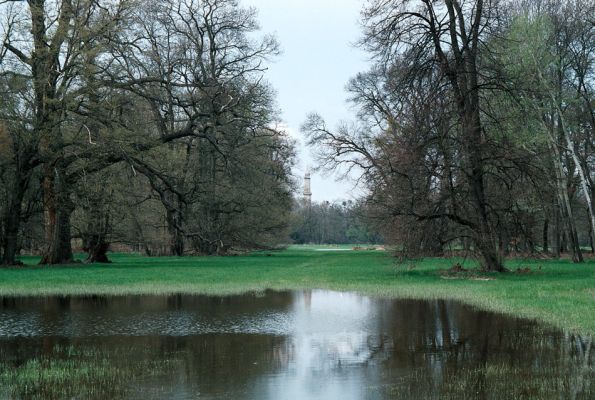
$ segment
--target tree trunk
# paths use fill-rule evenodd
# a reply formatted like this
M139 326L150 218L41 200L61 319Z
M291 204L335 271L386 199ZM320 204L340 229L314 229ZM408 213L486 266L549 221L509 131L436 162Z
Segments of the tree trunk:
M29 172L23 172L18 164L14 175L11 187L10 198L7 208L6 207L3 223L3 240L1 244L3 249L1 263L4 265L15 265L19 264L16 258L19 248L18 241L18 237L21 221L22 207L22 203L30 174Z
M555 220L553 242L554 257L559 260L561 253L561 239L560 218L560 214L559 207L556 203L554 212Z
M460 23L464 17L456 8L454 2L445 2L450 22L449 26L452 50L454 58L454 68L450 67L449 76L456 99L460 117L463 146L463 161L466 165L470 198L474 209L474 239L483 269L489 271L503 272L505 269L498 251L498 236L490 223L487 208L485 182L483 138L480 109L478 58L478 45L480 41L480 22L483 17L483 1L477 1L469 26ZM452 61L448 61L440 45L440 37L435 37L435 45L442 56L444 65L453 65ZM463 48L459 47L459 42L456 36L468 36L470 42Z
M568 193L566 173L562 164L560 151L559 150L558 145L551 134L550 147L553 154L554 169L558 201L560 206L560 216L565 222L568 241L572 255L573 262L580 263L584 261L578 241L578 236L576 226L574 219L573 212Z
M108 263L112 262L108 259L107 254L110 244L106 239L109 231L109 214L102 214L100 202L105 200L101 197L97 199L92 201L93 207L87 211L88 215L92 218L88 224L87 231L83 237L83 250L88 253L84 263Z
M208 241L202 238L197 237L193 242L194 243L194 247L198 252L199 254L204 255L213 255L217 254L218 250L218 245L214 242Z
M569 218L568 225L568 232L569 246L571 250L572 254L572 259L574 263L581 263L585 261L583 257L582 252L578 238L578 235L574 221Z
M6 214L4 220L4 226L2 264L5 265L17 265L18 263L16 259L18 247L18 235L20 226L21 212L21 204L13 200L10 204L6 211Z
M544 221L543 227L542 246L542 250L544 254L548 254L549 253L548 238L549 224L549 220L547 216Z
M594 240L593 234L595 234L595 214L591 196L592 192L590 189L589 183L581 162L576 152L574 145L567 127L563 113L559 105L556 106L558 114L558 121L562 135L565 139L567 148L575 164L578 171L579 179L584 196L586 201L590 227L589 232L589 239L592 244ZM577 246L579 246L579 253L581 248L578 244L578 237L576 237ZM582 253L580 256L582 262ZM576 228L575 230L575 236L576 234Z
M589 230L589 236L591 251L592 254L595 254L595 243L593 239L593 229L590 225Z
M183 256L185 248L184 235L180 228L182 222L179 210L167 209L167 216L168 230L170 238L169 245L170 254L177 256Z
M497 237L489 221L486 204L484 174L481 124L479 110L479 100L476 85L474 85L472 80L471 84L474 88L468 96L460 100L461 107L464 114L462 122L463 136L465 137L467 158L471 172L469 185L473 203L476 214L477 228L475 230L475 238L476 246L480 254L482 268L487 271L501 272L505 271L503 264L497 249Z
M567 233L564 231L562 231L561 234L560 249L560 253L564 254L565 253L566 253L568 249L567 246L568 243L567 238Z
M152 252L144 236L143 227L139 220L137 215L131 207L127 207L129 214L131 215L134 227L138 236L139 252L140 251L141 244L146 256L152 256Z
M589 225L589 230L588 234L589 240L589 244L591 248L591 253L594 254L595 254L595 233L593 229L594 229L592 225ZM593 199L593 190L591 190L591 196ZM590 184L590 187L592 187L592 184Z
M85 263L111 263L106 254L109 248L110 244L105 241L105 237L100 234L92 234L85 238L84 239L84 244L83 248L88 254Z
M578 239L578 235L572 209L568 195L567 189L564 188L564 197L562 201L566 202L565 203L565 207L563 209L562 216L565 222L566 226L566 236L568 247L571 253L573 262L578 263L584 262L583 256L580 247Z
M45 233L46 247L41 259L40 264L66 264L74 262L71 244L71 235L70 218L74 207L70 199L69 193L65 189L64 174L56 167L46 164L44 168L43 188L44 204Z

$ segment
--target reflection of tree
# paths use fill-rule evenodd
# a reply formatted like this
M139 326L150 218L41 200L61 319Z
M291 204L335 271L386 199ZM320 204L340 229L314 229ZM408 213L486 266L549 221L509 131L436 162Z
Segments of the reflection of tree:
M393 343L390 356L386 357L385 368L395 380L413 372L422 378L409 382L411 392L421 397L438 398L437 393L448 394L463 388L465 393L472 393L479 398L492 398L499 390L502 398L518 396L523 393L537 393L536 398L544 397L585 398L591 391L589 383L592 378L592 340L548 330L531 321L515 319L501 315L477 310L456 303L441 301L428 302L424 301L403 300L394 302L388 301L380 303L381 314L378 320L378 330L389 333ZM419 389L426 390L425 395Z
M291 356L287 351L291 349L286 343L286 338L279 336L243 334L209 334L182 338L170 337L153 338L156 342L153 348L158 349L155 354L148 354L156 359L175 359L176 368L159 377L160 383L165 384L175 382L181 375L189 387L195 392L210 396L221 394L222 389L232 397L239 398L250 387L252 382L262 376L275 373L286 368Z
M265 295L247 294L243 295L218 297L183 295L161 296L95 296L31 297L4 299L0 306L0 312L5 309L20 320L13 328L23 328L23 335L68 335L72 331L79 335L132 334L162 334L182 334L201 333L200 331L188 332L175 332L177 328L183 329L182 323L194 324L210 322L210 326L218 327L217 322L229 320L231 324L246 323L259 317L266 323L265 317L287 312L293 301L291 293L269 292ZM158 323L179 323L181 326L154 326ZM202 326L190 326L191 330L202 329ZM0 320L0 329L4 326Z
M594 346L592 337L585 338L578 336L568 335L564 338L567 345L562 349L574 349L577 353L573 356L563 358L568 361L566 368L572 378L570 386L570 399L577 399L583 393L589 393L593 390L592 386L595 376L593 368L591 354Z
M255 378L284 369L293 358L293 348L285 337L261 334L234 334L212 333L190 336L145 336L137 337L115 336L81 337L76 336L93 334L93 323L99 323L97 330L126 330L126 324L130 324L130 334L134 335L135 324L140 318L175 312L187 313L213 321L231 320L240 323L287 311L295 299L291 293L268 292L260 295L251 294L220 297L178 295L168 296L125 296L109 297L103 296L28 298L2 299L0 311L9 310L15 315L40 315L34 322L39 325L30 332L41 335L45 332L53 332L52 336L41 336L33 339L13 338L1 341L0 348L3 360L18 365L31 358L56 356L56 350L71 347L105 355L113 368L133 370L140 386L171 387L183 377L184 385L194 392L217 394L224 389L241 395ZM66 337L77 328L73 338ZM110 326L119 323L124 325L117 327Z
M133 372L130 384L136 390L161 390L162 398L178 390L201 394L206 397L270 398L261 391L263 387L279 387L290 382L293 386L338 385L346 380L378 389L389 398L449 398L461 393L473 393L474 398L589 398L593 393L593 338L558 333L532 322L476 310L470 307L446 301L382 300L361 300L356 296L306 292L301 294L269 292L263 295L216 297L195 296L90 298L3 299L0 303L0 324L5 324L3 316L30 315L36 311L40 317L20 322L25 325L36 323L31 332L43 332L54 324L56 332L73 333L32 338L18 337L0 339L0 352L3 362L18 365L35 357L56 357L56 346L105 355L112 367ZM229 321L219 326L227 330L180 336L142 334L137 337L121 335L85 337L91 323L106 318L113 324L128 320L122 328L133 329L135 324L162 314L200 316L211 321ZM281 324L294 324L293 328L279 329L288 335L268 334L269 325ZM252 334L251 325L235 331L236 324L253 323L257 329ZM170 320L183 325L185 319L176 317ZM109 324L104 321L97 329L109 329ZM362 317L366 324L352 324ZM350 385L337 390L355 390ZM287 320L275 319L280 315Z
M222 390L236 398L242 398L242 394L252 387L253 382L263 376L276 373L286 368L292 357L292 346L286 343L286 337L266 335L209 334L183 337L164 336L142 337L110 337L86 338L48 337L31 339L23 338L0 341L0 353L3 362L15 366L21 365L25 360L43 358L67 358L68 354L62 349L76 349L76 353L84 356L75 358L79 362L91 367L88 375L93 376L93 366L100 376L105 361L109 362L110 369L130 372L130 384L132 392L149 390L157 394L161 391L174 392L181 386L191 392L213 397L221 396Z

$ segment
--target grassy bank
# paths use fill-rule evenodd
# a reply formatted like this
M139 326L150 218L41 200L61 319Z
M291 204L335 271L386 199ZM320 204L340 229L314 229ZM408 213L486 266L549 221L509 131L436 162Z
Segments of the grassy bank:
M115 263L108 265L83 265L44 267L35 266L36 258L25 258L26 267L0 269L0 295L18 296L22 295L143 294L191 293L212 294L228 294L250 291L315 288L357 292L375 296L421 298L439 298L456 299L487 309L539 320L570 331L595 334L595 262L576 265L568 261L536 260L513 260L507 266L512 269L530 267L528 272L489 275L444 277L441 272L460 260L446 259L427 259L412 266L396 266L393 258L380 251L318 251L310 247L293 247L280 252L260 252L245 256L227 257L184 257L151 258L134 255L116 254L111 256ZM468 261L465 267L474 267Z

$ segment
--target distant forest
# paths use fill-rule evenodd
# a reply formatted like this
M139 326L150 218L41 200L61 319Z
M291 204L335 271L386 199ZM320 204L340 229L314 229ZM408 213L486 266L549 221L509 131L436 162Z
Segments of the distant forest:
M74 263L73 251L85 250L87 262L108 262L107 250L142 252L149 255L228 254L232 252L270 248L289 243L386 242L408 257L443 255L448 248L461 248L475 255L485 270L504 271L504 258L514 254L568 256L578 264L595 245L594 183L595 139L595 0L459 0L425 1L367 0L361 12L362 35L359 45L368 52L372 67L352 78L346 87L355 118L336 127L328 127L320 114L305 116L302 132L317 155L320 169L348 171L359 180L364 196L354 203L304 204L292 171L296 156L295 144L283 130L273 88L266 81L267 64L280 55L277 39L259 31L256 9L243 7L238 0L44 0L10 1L0 1L0 223L0 261L6 265L16 265L21 254L41 254L41 264Z
M295 203L291 214L289 236L292 243L299 244L379 244L384 241L369 219L364 203L360 202L346 201L329 202L328 201L309 203L302 200Z

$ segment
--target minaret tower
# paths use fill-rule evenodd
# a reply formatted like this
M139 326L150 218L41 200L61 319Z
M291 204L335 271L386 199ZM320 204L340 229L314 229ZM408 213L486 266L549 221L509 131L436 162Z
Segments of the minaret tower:
M311 188L311 181L310 172L306 171L304 178L304 182L303 195L307 205L311 205L311 199L312 195Z

